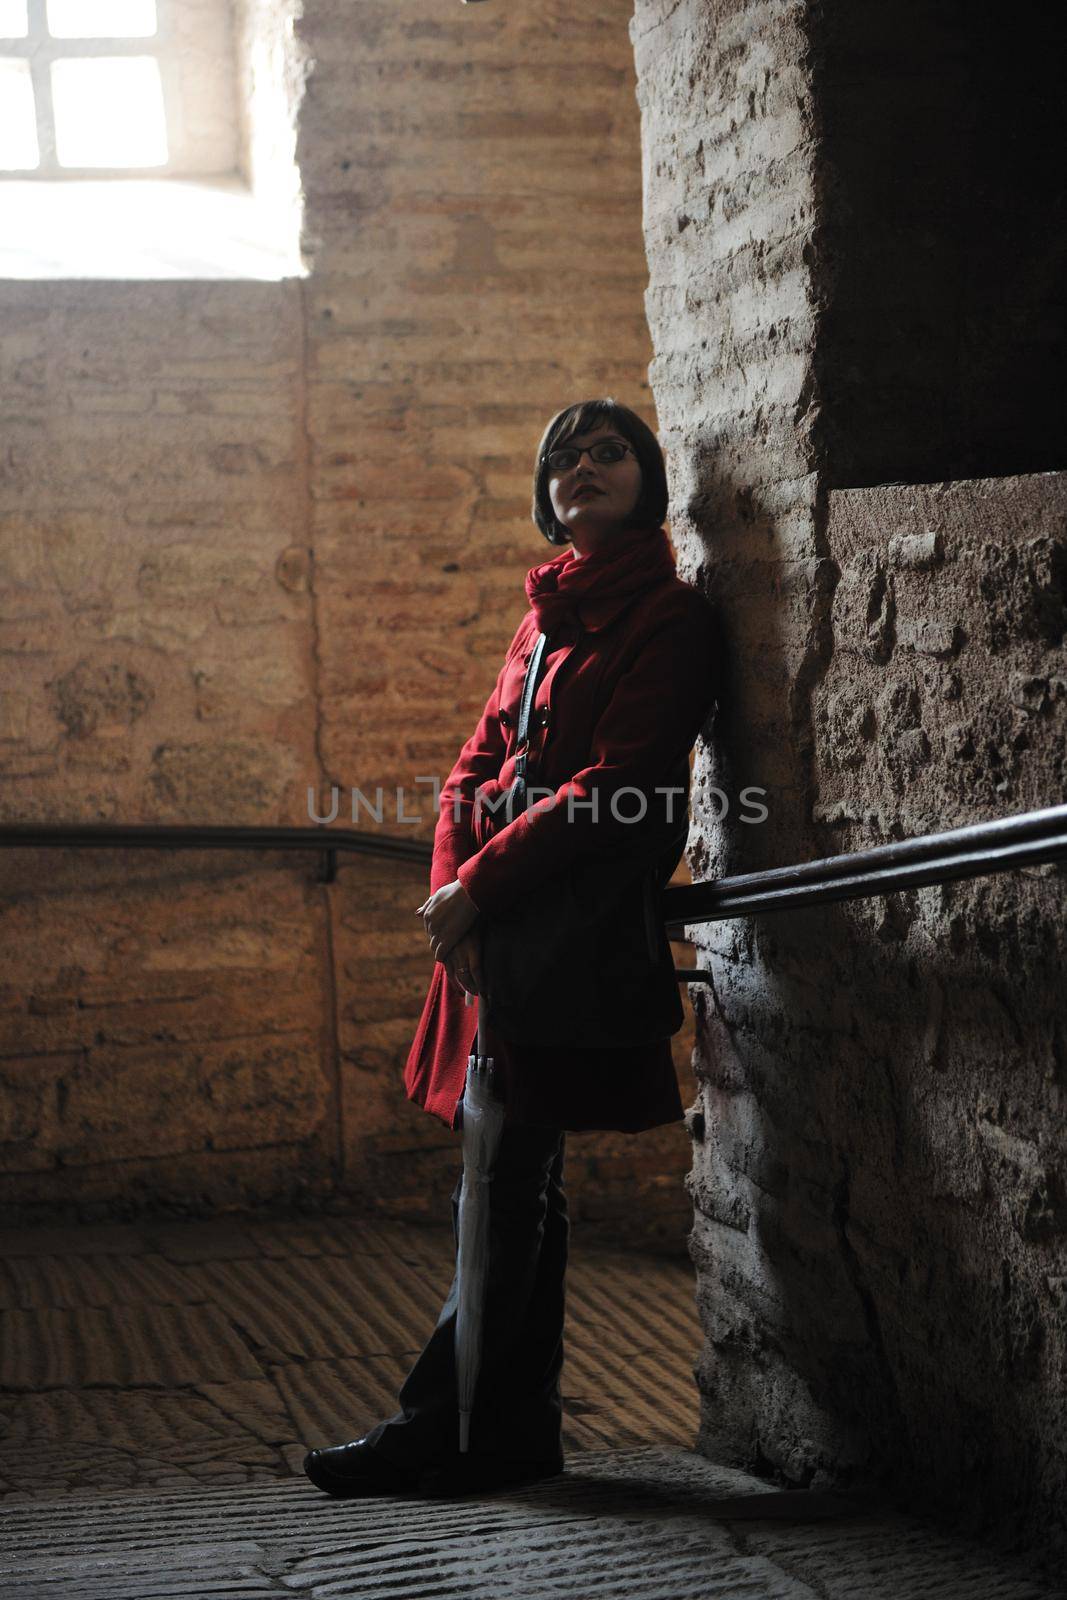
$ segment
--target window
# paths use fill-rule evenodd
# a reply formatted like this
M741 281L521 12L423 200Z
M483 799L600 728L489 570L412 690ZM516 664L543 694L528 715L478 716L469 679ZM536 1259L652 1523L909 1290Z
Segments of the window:
M238 155L235 64L228 5L191 7L180 0L0 0L0 172L46 178L102 175L210 174L235 171Z
M234 0L0 0L0 277L278 277L304 273L299 256L300 190L295 161L295 113L292 66L301 56L292 28L293 0L268 8L241 6ZM262 32L269 24L277 29L289 19L283 49L273 49L264 68ZM274 85L269 67L276 63L279 83Z

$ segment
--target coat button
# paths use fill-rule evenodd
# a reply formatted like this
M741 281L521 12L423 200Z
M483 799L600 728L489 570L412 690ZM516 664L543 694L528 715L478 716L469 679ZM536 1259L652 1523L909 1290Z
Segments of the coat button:
M549 719L548 707L542 707L538 709L537 718L537 722L540 727L546 727Z
M501 709L499 713L499 719L502 725L506 726L510 725L511 719L510 714L505 709Z

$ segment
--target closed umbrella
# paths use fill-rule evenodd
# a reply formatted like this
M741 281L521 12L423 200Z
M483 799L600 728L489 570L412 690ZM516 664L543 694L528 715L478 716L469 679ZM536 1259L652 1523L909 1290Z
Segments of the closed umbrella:
M458 1210L457 1249L458 1302L455 1330L455 1353L459 1414L459 1449L462 1454L469 1450L470 1421L482 1351L482 1326L489 1253L489 1187L503 1130L504 1107L494 1094L494 1061L486 1052L488 1042L480 1005L475 1053L469 1056L462 1108L463 1175Z

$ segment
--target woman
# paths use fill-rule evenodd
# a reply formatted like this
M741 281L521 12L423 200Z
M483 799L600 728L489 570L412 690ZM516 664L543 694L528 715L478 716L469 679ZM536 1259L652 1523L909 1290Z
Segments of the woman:
M483 714L442 789L427 901L419 909L437 965L404 1073L407 1095L452 1128L458 1127L467 1065L483 1004L506 1122L490 1194L491 1239L483 1343L469 1453L458 1454L454 1334L457 1294L455 1277L434 1331L399 1392L401 1412L349 1444L310 1452L303 1465L312 1482L335 1496L421 1491L449 1493L529 1480L562 1472L560 1383L568 1222L562 1179L565 1131L600 1129L636 1132L683 1118L670 1044L683 1016L662 923L648 920L647 882L666 883L684 849L689 751L714 701L713 619L706 601L678 578L665 530L668 488L656 438L636 414L609 398L569 406L549 422L535 460L533 519L549 543L571 547L526 575L529 610L519 625ZM552 935L552 904L595 906L587 945L563 949L545 969L520 1032L499 1020L493 984L484 1000L485 976L511 915L549 906L545 929ZM530 797L511 819L501 807L516 775L516 720L528 664L540 632L547 635L529 730ZM455 1227L460 1183L452 1194Z

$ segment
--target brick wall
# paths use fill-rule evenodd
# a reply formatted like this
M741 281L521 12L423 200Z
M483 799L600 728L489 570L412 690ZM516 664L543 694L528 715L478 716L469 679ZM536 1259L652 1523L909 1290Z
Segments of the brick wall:
M300 288L299 284L7 283L1 286L6 450L0 492L0 562L3 570L0 813L11 821L267 822L299 820L309 774L316 771ZM10 1206L223 1202L320 1185L333 1156L327 1108L335 1091L325 1021L325 908L305 867L241 855L6 852L3 863L3 1197Z
M445 774L478 716L525 603L522 576L547 550L528 516L533 451L547 416L571 399L612 391L654 419L648 388L638 118L626 6L544 0L522 7L308 1L292 35L287 3L246 13L237 41L249 106L249 161L261 193L284 156L296 81L310 70L296 128L309 278L280 284L4 284L2 341L9 448L1 492L5 586L0 812L6 819L303 822L306 788L402 792L415 828L386 818L391 831L429 840L433 823L418 775ZM21 953L6 973L3 1071L14 1090L2 1192L9 1204L257 1203L345 1186L357 1202L436 1219L446 1215L459 1138L405 1101L399 1078L431 970L413 908L426 893L423 874L370 861L344 865L334 886L317 885L312 860L22 854L5 862L4 922ZM574 1215L677 1250L684 1244L688 1142L681 1124L643 1136L575 1135L570 1153ZM676 1041L684 1098L692 1098L689 1031ZM262 76L289 38L293 56L268 81Z

